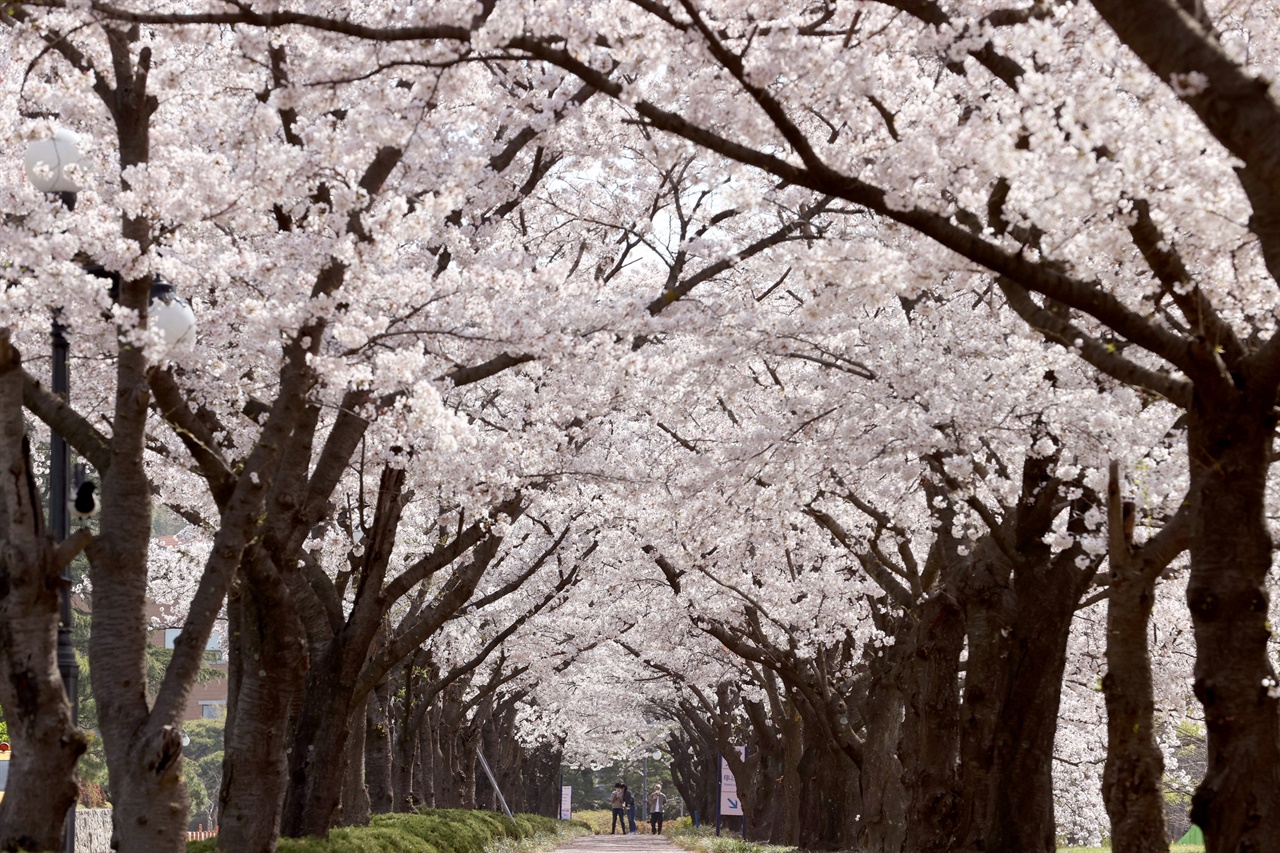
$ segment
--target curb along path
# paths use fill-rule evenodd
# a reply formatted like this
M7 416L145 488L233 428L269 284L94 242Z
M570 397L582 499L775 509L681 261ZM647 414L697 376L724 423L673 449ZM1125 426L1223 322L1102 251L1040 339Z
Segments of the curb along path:
M644 853L657 853L679 849L664 835L638 835L592 835L578 837L569 843L558 848L554 853L623 853L627 851L644 851Z

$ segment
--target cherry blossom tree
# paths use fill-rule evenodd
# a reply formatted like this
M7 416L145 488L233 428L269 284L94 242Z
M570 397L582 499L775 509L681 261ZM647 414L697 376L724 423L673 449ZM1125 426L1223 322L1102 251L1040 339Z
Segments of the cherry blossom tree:
M566 697L541 684L526 691L509 643L548 606L582 658L566 665L663 679L653 701L686 733L681 752L750 736L759 749L741 766L748 804L771 802L767 780L782 767L782 802L843 802L818 840L847 846L1053 849L1053 756L1077 610L1106 595L1117 642L1098 647L1112 732L1103 784L1115 839L1155 837L1160 705L1144 657L1155 578L1184 543L1210 766L1193 808L1212 849L1237 849L1274 835L1280 738L1269 642L1267 479L1280 365L1274 329L1277 99L1260 71L1275 63L1275 23L1260 9L1154 0L1081 3L779 2L445 3L410 10L228 7L197 11L50 1L13 6L15 136L47 132L49 114L94 132L86 169L99 175L74 213L13 188L3 247L20 285L6 294L4 324L33 337L49 319L39 281L66 280L57 298L85 354L85 387L67 407L26 376L25 405L68 439L102 476L105 529L91 546L99 700L126 849L174 846L180 806L144 830L130 822L146 801L181 803L174 716L225 596L235 642L223 809L227 844L270 846L282 811L288 831L324 831L352 774L312 775L317 745L341 757L367 711L400 713L399 771L411 764L427 714L482 740L493 722L570 712ZM137 691L151 494L209 528L212 544L167 681L150 709ZM1167 432L1185 438L1187 483L1162 466L1142 507L1169 524L1131 544L1115 499L1107 569L1107 464L1168 452ZM146 330L148 283L159 272L196 294L207 328L196 354L167 354ZM590 567L571 592L597 607L593 626L548 569L564 530L590 531ZM805 754L823 767L811 796L785 773ZM504 641L467 643L455 633L485 619ZM90 261L120 274L118 295L79 269ZM803 824L792 810L763 822L789 841ZM384 696L390 678L411 687L399 710ZM317 696L354 685L329 716ZM648 592L637 614L620 605L636 585ZM464 767L458 802L476 795Z

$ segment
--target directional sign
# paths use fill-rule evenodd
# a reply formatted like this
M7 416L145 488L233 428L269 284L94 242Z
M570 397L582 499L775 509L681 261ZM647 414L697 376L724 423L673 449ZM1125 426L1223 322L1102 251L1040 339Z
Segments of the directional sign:
M726 816L735 815L739 816L743 815L741 801L737 792L737 782L725 758L721 755L720 766L720 816ZM745 747L740 746L736 748L740 758L745 758Z
M571 820L571 798L572 786L562 786L561 800L560 805L560 820Z

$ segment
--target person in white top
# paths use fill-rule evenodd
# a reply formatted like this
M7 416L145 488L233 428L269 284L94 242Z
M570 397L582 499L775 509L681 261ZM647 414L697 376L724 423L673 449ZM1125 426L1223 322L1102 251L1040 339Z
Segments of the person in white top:
M663 814L664 807L667 797L662 793L660 785L655 785L653 791L649 797L651 829L652 834L661 834L662 830L664 815Z

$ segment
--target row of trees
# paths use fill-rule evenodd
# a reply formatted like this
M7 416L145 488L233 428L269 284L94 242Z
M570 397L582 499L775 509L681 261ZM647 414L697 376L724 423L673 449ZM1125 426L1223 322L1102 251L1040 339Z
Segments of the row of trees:
M503 772L546 781L561 745L577 760L607 752L634 704L671 721L673 771L687 801L698 801L692 743L717 743L741 781L750 826L787 843L873 849L1054 849L1061 706L1083 708L1075 727L1102 736L1087 655L1105 660L1106 756L1102 788L1113 843L1126 849L1165 849L1162 735L1192 704L1180 680L1153 678L1147 639L1162 627L1171 655L1193 650L1209 760L1191 807L1213 850L1249 849L1275 834L1280 691L1269 648L1267 488L1280 362L1274 329L1280 105L1259 70L1276 60L1276 23L1260 10L1156 0L1021 5L934 2L435 4L401 13L371 6L337 19L325 8L181 10L53 0L9 5L4 105L16 140L48 133L52 118L90 133L75 211L8 181L2 243L10 280L0 320L29 362L4 343L5 485L4 677L0 693L20 753L56 785L0 804L0 845L54 845L81 750L52 663L57 567L84 547L93 597L92 672L121 850L177 850L185 821L178 719L216 619L228 618L232 667L220 806L225 849L270 850L278 834L319 834L372 808L475 803L473 745L504 753ZM153 696L145 680L150 515L159 501L208 532L172 661ZM102 533L54 545L41 529L17 402L65 438L102 478ZM195 298L202 326L196 352L167 353L146 324L149 284L160 273ZM53 307L72 332L77 360L72 402L57 399L29 367ZM1185 554L1192 637L1172 638L1158 582ZM1082 640L1079 613L1105 601L1097 638ZM119 273L118 294L81 270L90 262Z

